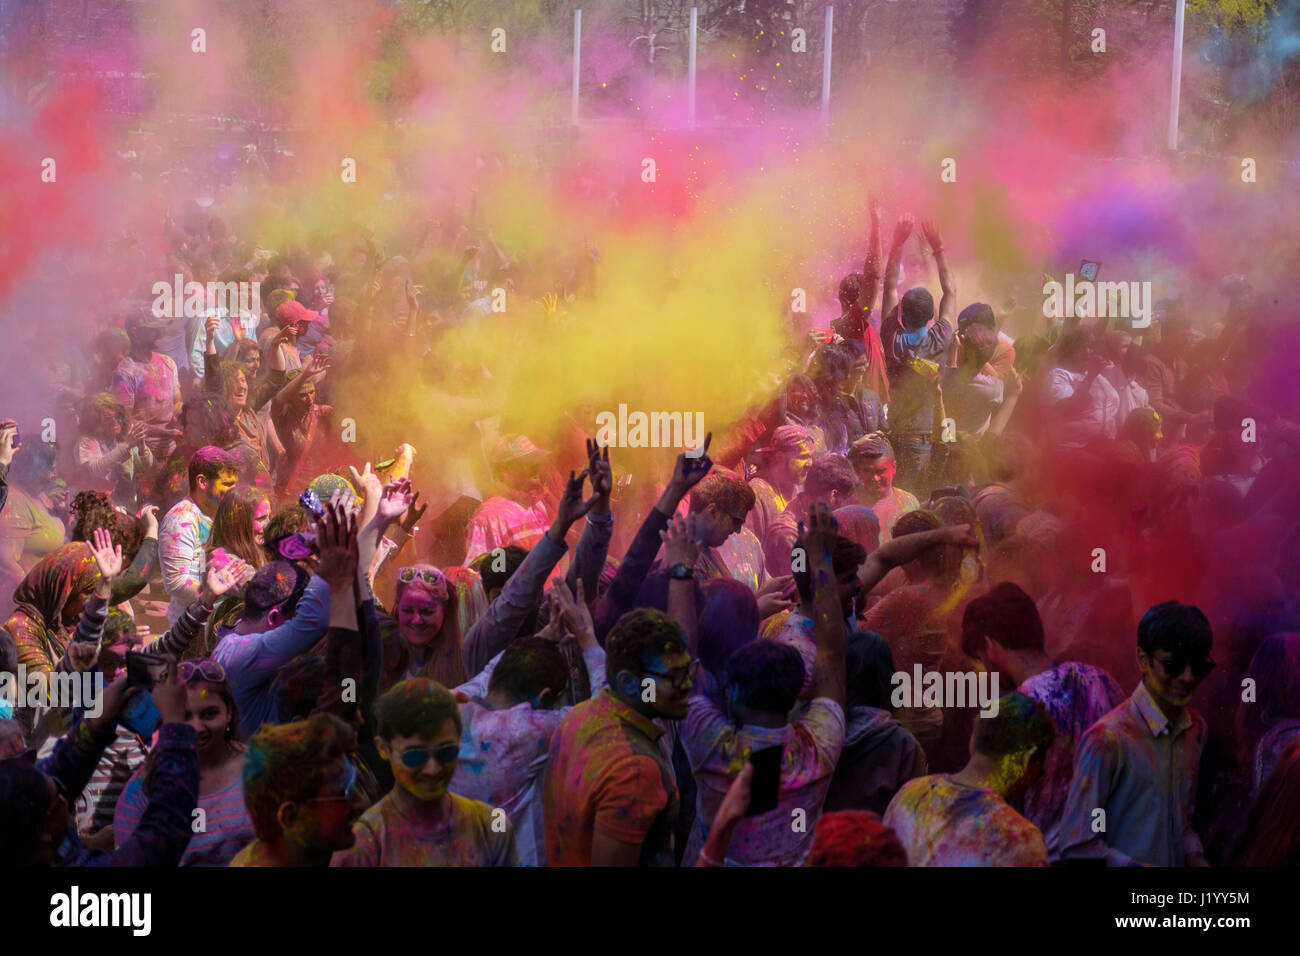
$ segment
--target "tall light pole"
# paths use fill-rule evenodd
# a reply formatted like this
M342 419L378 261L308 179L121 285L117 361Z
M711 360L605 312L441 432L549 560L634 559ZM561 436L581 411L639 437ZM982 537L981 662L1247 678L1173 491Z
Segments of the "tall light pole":
M1169 150L1176 150L1178 142L1179 106L1184 29L1185 7L1185 0L1177 0L1173 56L1168 146Z
M827 5L825 12L824 40L823 49L823 76L821 110L823 127L829 124L829 111L832 53L833 17L833 5Z

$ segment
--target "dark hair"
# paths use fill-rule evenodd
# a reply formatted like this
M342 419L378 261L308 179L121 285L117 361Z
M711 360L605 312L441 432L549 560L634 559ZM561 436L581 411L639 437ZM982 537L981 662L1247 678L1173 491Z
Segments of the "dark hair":
M92 434L92 429L98 429L97 416L101 413L106 413L114 417L123 429L123 440L130 419L125 407L117 397L109 392L99 392L84 399L79 418L79 434L84 435Z
M896 460L894 450L888 438L878 432L865 435L854 441L848 450L847 459L851 466L855 466L860 462L866 461L883 456L892 461Z
M654 609L640 608L624 614L614 625L606 638L606 676L611 685L615 684L617 676L624 669L640 676L656 656L685 651L688 647L682 627L663 613Z
M244 591L244 617L252 619L258 618L279 604L285 616L291 616L310 579L310 575L297 564L282 560L277 560L264 565L255 572Z
M57 444L31 441L25 441L13 454L9 475L10 483L29 493L36 493L42 491L54 467L57 456Z
M997 715L990 717L980 716L977 720L973 739L974 749L985 756L997 758L1032 750L1041 755L1049 748L1055 738L1055 731L1045 707L1037 701L1020 692L1014 692L999 699Z
M274 840L281 831L277 816L280 806L287 802L303 802L319 795L330 763L355 749L354 729L332 714L318 713L305 720L281 725L264 724L248 743L243 770L243 784L245 804L257 838L264 841Z
M915 509L898 517L891 529L891 538L897 538L912 534L937 530L944 527L943 521L934 512L924 509ZM928 549L912 563L930 577L941 577L947 572L945 549L936 547Z
M852 373L854 361L851 355L844 349L833 343L820 346L813 354L807 373L821 393L832 391L846 378Z
M25 864L37 849L39 836L43 832L50 808L50 798L46 775L22 757L0 762L0 805L5 809L0 815L0 866L13 867Z
M471 568L478 573L486 592L502 589L522 564L529 552L521 547L511 545L503 548L504 566L502 570L493 569L495 549L487 552L475 559L471 564Z
M703 584L704 606L699 615L697 645L702 666L715 677L721 677L724 673L727 662L738 649L757 639L759 622L757 602L753 589L742 582L727 577L708 580Z
M1002 581L985 594L970 601L963 614L962 627L962 650L970 658L980 658L985 635L1010 651L1043 650L1045 638L1040 616L1033 599L1014 583Z
M1064 359L1071 359L1094 340L1094 334L1088 326L1080 326L1064 333L1057 342L1056 348L1060 357Z
M69 540L89 542L95 530L101 528L109 531L113 544L122 546L125 563L132 561L142 542L142 531L136 521L118 510L105 492L89 490L79 492L74 496L69 513L75 517L69 532Z
M717 510L729 515L747 515L755 503L755 493L739 475L721 468L716 468L690 492L689 509L691 513L701 512L710 505L715 506Z
M837 578L848 571L857 569L867 558L867 550L852 539L837 534L832 545L832 571ZM801 598L804 602L813 600L811 576L806 560L802 562L802 570L796 570L792 554L792 573ZM807 552L804 539L796 540L795 549L801 549L805 557Z
M958 327L964 329L975 326L981 326L993 330L995 326L995 317L992 308L987 303L977 302L969 305L962 309L958 316Z
M1206 657L1211 651L1213 635L1210 623L1202 611L1197 607L1171 600L1154 605L1146 611L1138 624L1137 635L1138 647L1150 656L1157 649L1175 652L1186 652L1194 657Z
M748 709L786 714L794 707L804 683L805 669L802 657L793 647L774 640L756 640L738 649L727 662L725 685L729 694L734 687L740 703Z
M842 455L832 454L815 460L808 470L804 486L805 494L814 500L829 500L834 493L843 496L851 495L858 487L858 478L848 459Z
M895 832L884 824L877 814L864 810L844 810L822 814L815 827L812 844L805 866L814 867L903 867L908 865L906 854Z
M865 277L859 273L851 273L841 279L838 288L838 299L842 309L854 305L859 305Z
M514 640L501 656L489 680L489 692L502 692L514 704L535 700L543 690L549 689L556 699L561 698L569 683L569 670L566 660L555 642L543 637L525 637Z
M992 359L997 347L998 339L996 332L989 326L981 324L973 324L962 329L960 334L963 347L963 364L981 368Z
M225 492L219 503L212 524L208 543L209 549L221 548L248 563L255 569L268 562L269 554L265 548L256 544L254 524L255 514L263 501L268 501L268 495L260 489L247 485L238 485Z
M196 489L199 476L207 478L210 482L216 480L222 472L229 471L237 475L239 471L237 459L219 447L209 445L200 448L191 455L188 465L188 474L189 488L191 495Z
M414 678L397 683L380 697L375 706L376 734L387 742L399 737L430 737L448 720L453 721L458 737L463 729L458 703L450 690L429 678Z
M846 710L855 707L870 707L892 711L892 679L895 669L892 652L886 641L879 634L858 631L850 634L846 647Z
M275 703L276 712L286 721L307 719L313 711L325 691L326 672L326 661L320 654L306 653L296 657L277 672L271 687L271 695Z
M104 674L106 678L111 680L111 675L126 665L124 657L111 649L121 635L132 631L135 625L130 615L116 607L108 610L101 638L101 649L96 668Z
M925 327L928 322L935 317L935 308L933 296L926 288L917 286L907 291L900 300L900 312L901 324L906 332L915 332Z
M294 533L309 530L308 516L305 508L296 502L284 506L273 513L264 536L264 540L269 543Z

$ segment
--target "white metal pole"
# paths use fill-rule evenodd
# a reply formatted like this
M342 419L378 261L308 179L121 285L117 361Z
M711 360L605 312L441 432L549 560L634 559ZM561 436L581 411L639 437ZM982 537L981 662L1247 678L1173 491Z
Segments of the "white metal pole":
M823 49L823 78L821 108L823 126L829 122L829 110L831 75L833 24L833 5L827 5L825 13L824 42Z
M1170 150L1176 150L1178 143L1179 107L1184 30L1185 0L1178 0L1176 12L1173 57L1168 146Z
M571 114L572 122L576 125L579 119L580 69L580 50L582 9L574 9L573 61L572 98Z
M688 93L688 125L693 129L696 119L696 61L698 17L698 8L692 7L690 17L689 40Z

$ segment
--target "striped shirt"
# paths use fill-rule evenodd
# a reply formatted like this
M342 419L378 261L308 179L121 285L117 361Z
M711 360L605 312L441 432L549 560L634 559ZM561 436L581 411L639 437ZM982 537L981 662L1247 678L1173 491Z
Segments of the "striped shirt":
M245 805L241 782L237 781L226 788L199 797L197 807L203 814L195 814L191 828L194 833L180 861L180 866L227 866L240 850L254 839L253 827ZM114 818L114 839L119 847L128 840L138 824L149 802L142 789L143 773L137 773L130 781L118 802Z

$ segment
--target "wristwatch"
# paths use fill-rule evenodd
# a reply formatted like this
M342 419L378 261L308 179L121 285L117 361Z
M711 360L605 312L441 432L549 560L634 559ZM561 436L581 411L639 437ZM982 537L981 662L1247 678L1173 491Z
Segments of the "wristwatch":
M669 570L669 577L673 580L692 580L694 577L694 571L692 567L682 563L676 563Z

